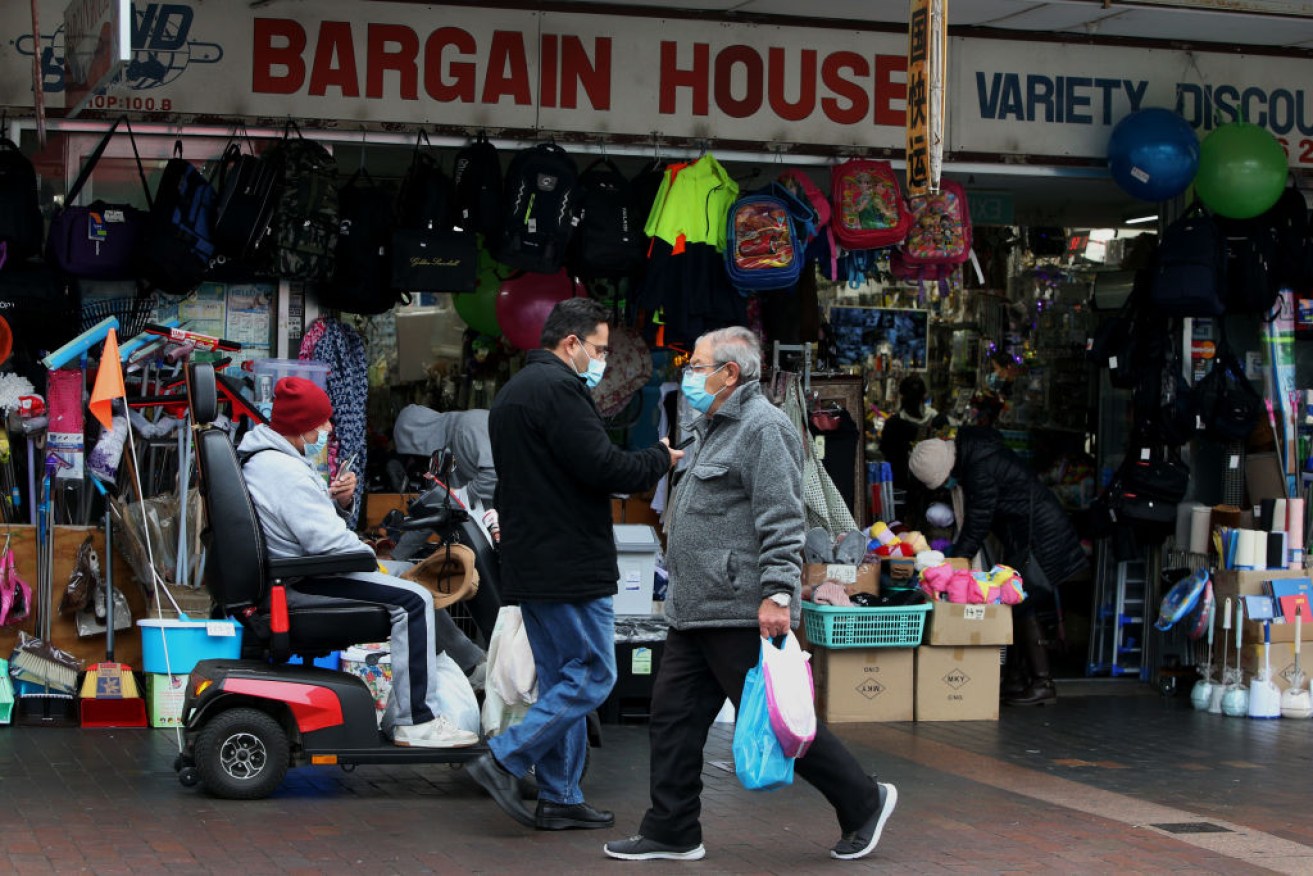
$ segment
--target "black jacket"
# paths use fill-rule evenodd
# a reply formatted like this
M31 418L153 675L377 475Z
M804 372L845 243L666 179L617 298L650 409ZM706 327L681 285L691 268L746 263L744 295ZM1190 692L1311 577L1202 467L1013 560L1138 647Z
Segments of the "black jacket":
M529 351L525 365L498 394L490 410L489 429L494 463L498 476L495 504L499 512L502 598L509 600L577 601L615 595L619 574L612 530L611 493L642 492L656 485L669 468L670 454L661 444L638 451L624 451L611 443L596 407L582 380L549 350Z
M1025 462L1006 446L997 431L985 427L964 426L959 429L955 443L956 459L952 473L963 490L964 506L961 528L949 555L956 557L973 557L991 531L1003 545L1003 562L1022 572L1032 551L1051 585L1057 586L1083 568L1087 562L1076 532L1067 514L1051 491L1041 483Z

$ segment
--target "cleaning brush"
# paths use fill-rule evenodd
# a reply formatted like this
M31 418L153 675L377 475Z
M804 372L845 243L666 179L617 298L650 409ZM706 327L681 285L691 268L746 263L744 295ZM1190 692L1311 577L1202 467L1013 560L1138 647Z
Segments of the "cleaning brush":
M82 668L82 662L70 654L55 647L43 640L20 632L20 640L11 656L11 673L15 679L41 685L56 692L71 694L77 691L77 677Z

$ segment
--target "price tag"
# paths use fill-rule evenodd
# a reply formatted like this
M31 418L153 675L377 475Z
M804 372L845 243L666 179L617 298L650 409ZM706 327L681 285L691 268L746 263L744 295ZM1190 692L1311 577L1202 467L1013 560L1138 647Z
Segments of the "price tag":
M219 621L207 621L206 626L207 635L213 637L233 637L236 635L235 630L235 624L231 622Z
M1114 356L1108 358L1108 367L1111 369L1116 369L1118 366L1118 357Z
M635 569L630 569L625 571L624 580L624 589L627 591L637 591L641 589L641 574L639 570Z
M857 579L857 568L855 565L843 564L832 564L826 566L826 580L844 584L855 584Z
M965 605L963 611L963 619L972 621L979 620L984 620L986 613L984 605Z
M815 456L819 460L825 460L826 444L825 437L822 435L818 435L814 437Z
M631 673L635 676L652 674L652 649L644 647L638 647L633 651L631 661Z
M1143 461L1149 461L1150 457L1150 450L1147 448L1142 448L1141 450L1140 459Z
M1239 455L1231 455L1229 458L1228 468L1232 470L1238 469L1240 459Z

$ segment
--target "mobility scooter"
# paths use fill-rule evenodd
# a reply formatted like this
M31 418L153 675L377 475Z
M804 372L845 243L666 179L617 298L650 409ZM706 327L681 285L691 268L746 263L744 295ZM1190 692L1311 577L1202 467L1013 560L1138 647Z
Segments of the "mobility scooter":
M374 603L338 601L324 606L288 608L286 587L301 577L376 570L375 556L367 550L345 554L289 558L269 558L233 444L227 434L211 425L217 411L214 369L210 364L188 365L187 390L194 424L201 491L209 523L209 565L206 584L220 609L243 624L243 659L201 660L191 674L183 710L184 746L174 765L183 786L202 785L217 797L252 800L268 796L281 784L288 767L309 764L351 766L363 764L463 763L477 758L488 750L482 745L454 750L393 746L379 728L372 695L362 680L349 674L308 665L312 658L362 642L385 641L391 632L387 609ZM433 502L402 525L409 530L450 527L453 508ZM306 660L307 665L287 665L294 653Z

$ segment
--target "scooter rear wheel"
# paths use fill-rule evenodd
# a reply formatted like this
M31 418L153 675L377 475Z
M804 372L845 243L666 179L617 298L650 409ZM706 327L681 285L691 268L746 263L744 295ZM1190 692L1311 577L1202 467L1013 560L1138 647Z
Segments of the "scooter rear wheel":
M217 796L226 799L261 799L270 795L281 783L287 771L290 755L287 735L281 725L270 715L254 708L237 708L219 714L201 730L196 743L196 765L205 788Z

